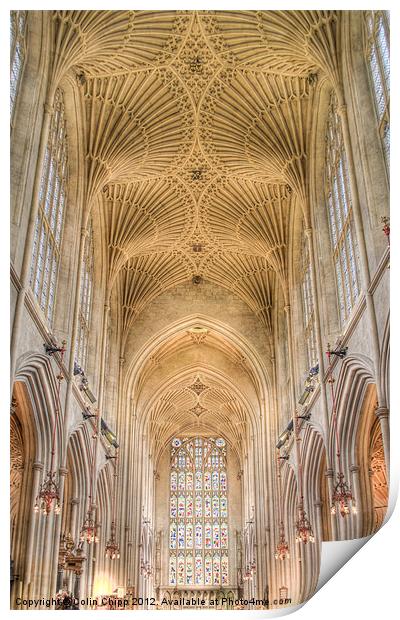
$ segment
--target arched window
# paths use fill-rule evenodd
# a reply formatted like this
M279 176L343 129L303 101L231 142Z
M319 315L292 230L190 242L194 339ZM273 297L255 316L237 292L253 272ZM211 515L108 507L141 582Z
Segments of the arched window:
M81 367L86 369L87 365L88 349L88 345L90 326L92 305L93 283L93 269L94 265L93 250L93 236L92 221L90 220L88 231L85 241L84 253L81 276L80 291L79 323L76 347L76 360Z
M195 585L221 585L228 584L228 512L226 454L225 439L218 439L197 437L189 439L174 438L172 442L170 484L169 581L170 585L180 586Z
M27 11L11 11L10 14L10 115L12 120L19 86L24 66L26 47L26 23Z
M315 320L314 303L311 276L311 269L308 242L303 230L301 253L301 278L303 309L303 324L305 341L306 341L308 361L308 368L312 368L317 363L317 355L315 329Z
M390 145L390 124L389 109L390 87L390 58L389 35L389 15L388 11L366 11L365 16L366 50L367 59L374 97L379 131L382 141L384 153L387 165L389 165Z
M343 139L341 122L337 109L337 97L332 93L329 107L326 140L325 185L326 197L328 209L331 241L335 268L341 324L344 325L359 296L360 291L359 278L359 264L358 249L354 227L353 213L346 154Z
M39 207L34 238L31 274L31 287L47 319L51 323L54 309L55 293L60 257L61 240L65 208L67 197L68 153L63 94L61 90L57 89L54 102L54 110L50 125L49 136L43 163L39 197Z

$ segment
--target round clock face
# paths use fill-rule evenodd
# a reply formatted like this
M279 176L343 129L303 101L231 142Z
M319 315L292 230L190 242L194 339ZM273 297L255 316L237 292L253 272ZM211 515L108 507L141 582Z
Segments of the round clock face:
M217 438L215 442L218 447L222 447L225 446L225 440L222 438Z
M172 441L172 446L176 448L180 446L182 442L181 441L180 439L176 438L175 437Z

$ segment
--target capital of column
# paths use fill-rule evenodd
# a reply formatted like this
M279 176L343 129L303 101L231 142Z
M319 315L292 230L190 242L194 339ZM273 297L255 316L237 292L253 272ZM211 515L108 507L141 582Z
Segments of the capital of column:
M322 509L321 508L323 504L321 501L318 501L314 502L314 507L318 509Z
M32 469L35 471L42 471L44 467L43 463L39 462L34 462L32 466Z
M54 110L54 106L48 102L45 102L44 105L44 110L45 114L52 114Z
M311 238L313 233L313 229L310 227L306 227L308 228L304 229L304 233L307 238Z
M60 467L59 470L59 475L62 476L66 476L68 473L68 469L64 467Z
M350 469L350 472L355 473L359 473L360 469L361 468L357 465L351 465L349 469Z
M325 476L329 478L333 478L334 473L333 470L334 469L327 469L325 472Z
M385 406L378 406L375 410L375 415L380 419L388 419L389 415L389 409Z
M120 358L119 356L119 362L120 366L123 366L126 360L125 357L121 356Z
M75 497L70 500L71 505L78 505L79 503L79 498Z
M81 229L81 236L83 240L88 234L88 232L87 228L82 226Z
M290 313L290 308L291 308L290 304L286 304L284 307L284 311L288 314Z

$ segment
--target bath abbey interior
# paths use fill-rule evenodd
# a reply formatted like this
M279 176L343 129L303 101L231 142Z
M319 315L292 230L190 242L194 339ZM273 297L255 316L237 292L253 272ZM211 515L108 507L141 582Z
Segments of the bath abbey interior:
M388 503L389 439L389 291L390 257L389 182L389 15L387 11L124 11L18 11L10 13L11 257L10 515L11 609L74 608L181 609L189 598L197 608L272 609L299 604L312 596L319 579L322 543L366 537L382 526Z

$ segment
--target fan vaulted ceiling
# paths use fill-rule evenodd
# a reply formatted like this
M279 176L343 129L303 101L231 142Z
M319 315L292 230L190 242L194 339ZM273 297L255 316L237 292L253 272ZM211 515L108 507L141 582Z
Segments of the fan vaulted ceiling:
M145 305L168 288L201 276L238 294L271 331L271 310L275 281L286 287L289 214L294 201L307 202L306 164L313 95L317 72L334 79L337 72L336 33L339 14L332 11L241 11L237 12L153 11L56 11L58 58L54 71L57 78L70 69L75 73L84 97L86 120L86 155L89 205L100 196L104 216L102 220L108 251L108 290L116 290L121 303L123 328L126 333Z

